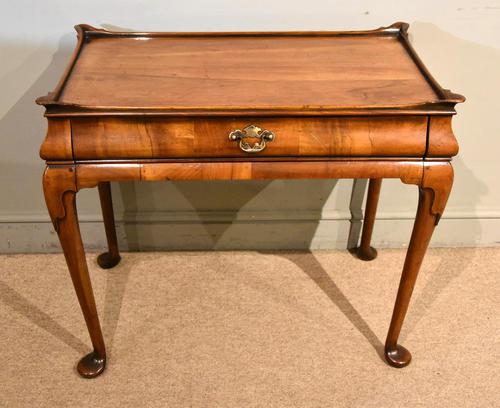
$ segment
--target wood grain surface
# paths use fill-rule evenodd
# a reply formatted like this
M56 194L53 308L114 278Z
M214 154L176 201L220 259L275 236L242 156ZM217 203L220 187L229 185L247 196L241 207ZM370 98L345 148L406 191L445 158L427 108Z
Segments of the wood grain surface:
M246 157L250 159L261 156L404 156L424 156L426 144L427 117L423 116L405 117L306 118L284 118L182 119L152 118L143 119L125 118L103 118L97 119L85 118L71 119L72 125L74 159L78 160L93 159L158 158L209 157ZM237 142L229 140L228 136L231 131L245 128L249 123L274 132L275 138L263 151L256 153L246 153L240 149Z
M295 38L262 36L246 38L141 38L98 38L85 45L62 93L62 103L90 106L130 106L134 107L153 106L170 107L223 106L231 107L252 106L268 107L287 106L366 106L405 105L438 100L437 96L420 72L397 37L365 37L361 41L356 37L315 37Z

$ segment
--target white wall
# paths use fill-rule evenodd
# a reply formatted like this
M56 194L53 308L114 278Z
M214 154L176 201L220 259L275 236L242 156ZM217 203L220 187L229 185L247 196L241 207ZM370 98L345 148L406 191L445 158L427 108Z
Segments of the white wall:
M0 21L0 252L59 250L45 209L40 181L44 164L38 157L38 149L46 130L43 109L34 104L34 99L53 89L67 62L76 38L72 26L81 23L147 31L312 30L369 29L399 21L409 21L411 39L424 62L442 85L466 96L467 102L459 106L454 128L461 147L460 156L454 161L456 181L446 212L433 241L433 245L494 245L500 243L500 140L500 106L497 96L500 90L500 1L360 1L220 0L207 2L186 0L182 2L114 0L60 1L1 0ZM352 181L315 181L240 182L124 183L113 187L119 221L119 235L123 247L132 249L177 248L224 248L345 247L349 226L349 203ZM389 180L383 184L375 241L378 246L400 246L407 242L416 205L417 195L416 187ZM83 225L84 238L90 247L101 247L104 243L96 191L89 190L79 193L79 210Z

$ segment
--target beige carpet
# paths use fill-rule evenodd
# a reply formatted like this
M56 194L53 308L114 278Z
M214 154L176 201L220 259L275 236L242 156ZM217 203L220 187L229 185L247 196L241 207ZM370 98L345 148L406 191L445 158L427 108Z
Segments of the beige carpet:
M99 270L93 253L87 256L108 351L108 367L103 376L93 380L80 379L74 368L77 359L89 351L89 340L62 255L17 255L0 257L0 349L3 353L0 374L0 407L432 407L500 407L500 345L499 294L500 248L430 250L423 266L400 341L413 353L413 364L399 371L386 365L380 357L404 257L403 250L381 250L376 261L364 263L341 251L295 252L216 252L124 253L121 265L110 271Z

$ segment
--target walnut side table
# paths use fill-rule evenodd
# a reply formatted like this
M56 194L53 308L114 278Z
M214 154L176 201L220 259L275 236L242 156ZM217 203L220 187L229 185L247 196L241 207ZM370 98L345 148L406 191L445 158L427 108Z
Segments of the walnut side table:
M55 90L36 102L46 108L48 131L39 154L48 163L42 180L48 210L59 237L94 350L78 362L77 371L84 377L95 377L103 372L106 362L106 352L82 244L75 204L76 194L80 189L98 187L109 251L99 256L98 263L102 268L111 268L120 261L111 198L110 181L297 179L322 178L370 178L362 237L357 256L367 261L377 256L370 243L382 178L396 178L419 187L419 204L385 346L386 361L394 367L403 367L410 363L411 354L397 342L422 260L434 229L443 213L453 180L451 158L459 151L451 126L455 104L464 101L464 97L441 88L424 66L409 43L406 22L370 31L328 32L213 33L155 33L111 32L86 25L77 25L78 43L67 69Z

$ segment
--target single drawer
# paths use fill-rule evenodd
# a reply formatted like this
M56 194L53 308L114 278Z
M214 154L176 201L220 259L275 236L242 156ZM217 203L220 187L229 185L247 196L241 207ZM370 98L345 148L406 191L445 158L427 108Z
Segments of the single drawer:
M389 117L314 117L292 118L170 118L151 117L131 118L108 117L71 119L71 124L74 158L78 160L95 159L186 158L235 158L308 156L313 157L380 156L412 157L425 155L427 116L407 116Z

